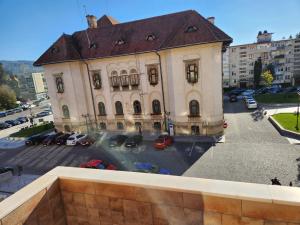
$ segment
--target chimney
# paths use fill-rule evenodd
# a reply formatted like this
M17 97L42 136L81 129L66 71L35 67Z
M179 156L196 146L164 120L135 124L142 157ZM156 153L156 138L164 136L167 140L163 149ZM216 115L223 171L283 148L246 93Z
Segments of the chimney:
M207 19L210 23L214 24L215 20L215 17L208 17Z
M88 28L94 29L92 28L97 28L97 18L93 15L87 15L86 18L87 18Z

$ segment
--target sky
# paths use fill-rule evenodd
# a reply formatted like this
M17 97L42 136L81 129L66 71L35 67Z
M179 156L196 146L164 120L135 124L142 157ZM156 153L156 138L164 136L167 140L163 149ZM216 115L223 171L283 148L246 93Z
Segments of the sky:
M87 25L85 17L85 13L94 15L98 18L104 14L112 16L120 22L125 22L160 15L192 9L197 11L205 17L213 16L216 18L215 24L235 40L232 45L250 43L255 42L258 31L262 30L266 30L273 33L273 40L278 40L300 32L300 0L146 0L32 0L0 0L0 60L36 60L49 46L55 42L62 33L71 34L76 31L86 29Z

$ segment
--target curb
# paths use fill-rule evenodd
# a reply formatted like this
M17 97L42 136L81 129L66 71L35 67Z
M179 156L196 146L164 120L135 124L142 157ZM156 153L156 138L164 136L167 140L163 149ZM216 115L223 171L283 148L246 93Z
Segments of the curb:
M269 116L268 120L271 122L271 123L281 135L286 137L288 138L297 139L295 140L300 140L300 134L284 129L276 120L271 117L273 116Z

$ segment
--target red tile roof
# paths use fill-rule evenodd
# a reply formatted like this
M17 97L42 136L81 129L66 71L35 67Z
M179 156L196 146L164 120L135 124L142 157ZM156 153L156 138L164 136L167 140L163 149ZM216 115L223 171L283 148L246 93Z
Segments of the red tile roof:
M101 58L117 56L154 51L158 51L164 49L200 44L218 42L223 42L226 46L232 42L232 38L230 37L195 11L191 10L161 16L123 23L119 23L110 17L104 16L98 20L98 28L83 30L70 35L63 34L34 64L36 66L75 60ZM193 32L186 32L187 28L194 25L197 29ZM149 41L145 38L151 34L155 36L154 41ZM124 44L119 45L115 43L119 40L123 40Z

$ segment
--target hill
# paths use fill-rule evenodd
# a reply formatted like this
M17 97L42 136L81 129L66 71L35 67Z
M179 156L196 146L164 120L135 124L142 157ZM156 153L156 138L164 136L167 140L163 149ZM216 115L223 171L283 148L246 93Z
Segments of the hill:
M33 61L22 60L14 61L0 60L0 63L2 63L4 70L11 74L19 76L28 73L37 72L41 72L43 71L42 67L34 67L33 65Z

